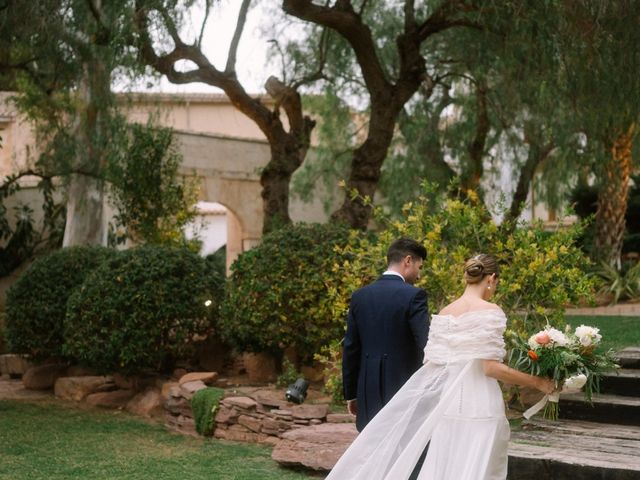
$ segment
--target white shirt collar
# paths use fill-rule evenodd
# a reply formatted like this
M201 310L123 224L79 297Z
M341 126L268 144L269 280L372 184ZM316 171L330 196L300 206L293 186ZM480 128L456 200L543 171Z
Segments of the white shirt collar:
M400 277L404 281L406 281L402 274L399 273L395 271L389 270L386 271L382 274L385 275L395 275Z

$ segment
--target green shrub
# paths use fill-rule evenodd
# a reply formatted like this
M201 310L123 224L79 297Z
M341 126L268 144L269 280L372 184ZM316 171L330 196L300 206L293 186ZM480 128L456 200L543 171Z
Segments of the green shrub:
M279 354L287 347L294 347L302 361L309 361L321 346L342 333L343 325L332 318L332 301L327 288L332 265L342 262L347 258L336 250L344 251L350 236L348 228L340 225L297 224L282 228L265 236L260 245L244 253L234 262L220 316L221 333L229 343L238 349ZM361 234L353 233L356 238Z
M297 370L294 363L292 363L289 359L285 357L282 363L282 373L277 377L275 385L282 388L294 383L301 375Z
M634 301L640 299L640 262L624 262L620 270L613 266L603 263L595 270L596 274L602 281L602 286L598 293L603 297L609 299L613 305L622 300L629 300Z
M8 292L6 303L6 332L9 349L15 353L27 353L38 359L62 356L63 326L68 298L83 282L87 275L106 260L117 255L116 250L95 246L78 246L59 250L37 259L18 279Z
M155 125L151 120L145 125L137 124L126 124L126 131L121 133L120 155L111 156L107 171L110 188L110 198L116 209L114 223L109 225L109 241L111 245L122 244L129 238L137 244L150 244L180 247L187 247L195 252L200 251L201 243L198 239L186 240L183 228L197 217L196 205L198 194L197 181L193 178L180 175L179 170L182 160L172 129Z
M564 323L564 311L568 305L593 301L596 279L587 273L591 266L590 261L576 245L576 238L582 233L580 224L546 233L541 223L510 228L506 225L498 227L472 191L467 201L442 197L435 203L430 202L427 195L404 207L404 220L391 220L379 215L379 222L385 226L374 240L353 240L340 250L341 255L350 257L349 262L335 263L332 274L326 278L334 283L327 286L334 296L334 321L343 325L351 292L377 277L384 270L386 249L393 239L402 236L418 239L426 247L428 255L418 285L428 292L430 312L436 313L464 291L463 269L464 261L476 252L493 254L501 264L500 283L494 301L502 306L511 321L512 328L528 330L545 325L548 320L556 325Z
M223 389L210 387L197 391L193 396L190 402L194 418L197 433L204 436L209 436L213 434L215 414L219 404L225 393Z
M344 396L342 372L342 350L343 352L342 338L334 340L330 343L322 348L321 352L315 355L315 359L323 366L324 391L331 396L332 405L343 405L345 400Z
M191 355L194 349L193 340L211 331L220 293L220 280L208 275L204 260L190 250L158 246L142 246L121 253L115 258L101 265L70 298L65 323L65 352L87 366L103 371L117 371L132 372L146 369L165 370L171 367L175 359Z
M207 266L209 272L214 275L218 278L225 279L226 275L226 246L223 246L215 252L204 257L206 262Z
M5 314L4 309L1 304L0 307L0 354L6 353L5 352Z

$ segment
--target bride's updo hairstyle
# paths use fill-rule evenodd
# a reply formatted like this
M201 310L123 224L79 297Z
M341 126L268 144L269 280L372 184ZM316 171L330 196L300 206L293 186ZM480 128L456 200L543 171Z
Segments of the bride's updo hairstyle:
M494 274L499 275L499 268L496 260L493 256L486 254L478 254L466 261L464 268L464 279L467 284L474 284L480 282L485 276Z

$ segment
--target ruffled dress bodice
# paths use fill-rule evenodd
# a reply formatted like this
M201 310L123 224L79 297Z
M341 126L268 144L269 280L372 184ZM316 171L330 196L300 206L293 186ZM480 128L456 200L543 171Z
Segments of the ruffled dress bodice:
M458 316L448 315L433 315L430 327L428 343L425 348L425 361L429 361L439 365L464 362L475 359L502 360L506 354L503 334L506 327L506 317L501 309L488 309L464 313Z

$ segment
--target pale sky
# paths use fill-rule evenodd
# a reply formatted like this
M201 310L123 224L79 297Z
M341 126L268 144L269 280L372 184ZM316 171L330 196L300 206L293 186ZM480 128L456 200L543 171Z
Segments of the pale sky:
M239 78L246 90L250 93L259 93L264 91L262 85L268 76L264 70L267 60L268 38L264 37L260 29L265 23L266 10L258 5L250 10L239 47L236 64ZM226 62L226 56L235 29L237 17L241 2L237 0L220 0L210 14L203 40L203 50L211 62L218 68L222 70ZM187 92L212 93L221 91L209 85L198 83L179 85L172 84L163 76L158 91L167 92ZM193 23L198 29L204 15L202 11L198 9L193 15Z

